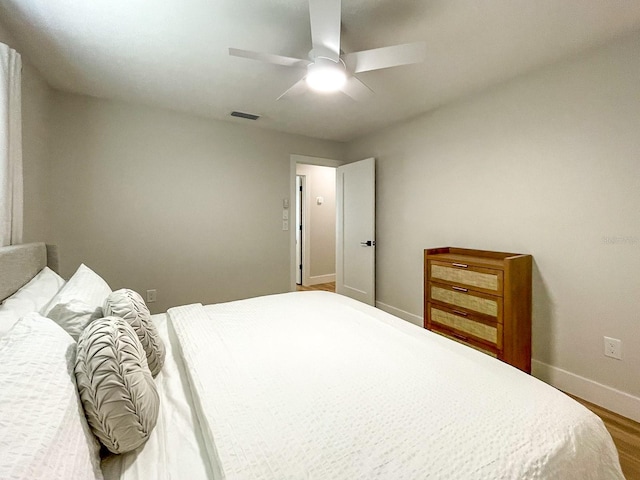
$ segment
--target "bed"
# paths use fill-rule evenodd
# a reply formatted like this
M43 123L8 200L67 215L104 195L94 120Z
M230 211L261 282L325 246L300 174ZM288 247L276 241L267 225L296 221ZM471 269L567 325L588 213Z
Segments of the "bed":
M212 305L184 305L151 317L167 349L163 368L154 380L161 400L157 424L144 445L123 455L103 454L97 478L134 480L139 479L450 479L622 479L616 448L600 419L561 392L504 363L362 303L328 292L296 292ZM5 265L26 265L24 248L0 249L0 287L18 279L0 293L5 296L25 281L24 269ZM12 423L0 397L0 468L20 459L3 455L10 450L4 432ZM47 260L41 243L36 247L39 259L26 276L34 276ZM8 340L0 338L0 354Z

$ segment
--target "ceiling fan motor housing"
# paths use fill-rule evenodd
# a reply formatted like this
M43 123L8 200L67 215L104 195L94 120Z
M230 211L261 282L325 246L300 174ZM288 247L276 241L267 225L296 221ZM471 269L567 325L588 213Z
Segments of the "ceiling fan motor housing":
M336 62L328 58L322 57L316 57L313 63L308 66L308 73L306 77L306 81L309 86L315 90L322 91L335 91L340 89L346 81L347 77L345 66L342 62Z

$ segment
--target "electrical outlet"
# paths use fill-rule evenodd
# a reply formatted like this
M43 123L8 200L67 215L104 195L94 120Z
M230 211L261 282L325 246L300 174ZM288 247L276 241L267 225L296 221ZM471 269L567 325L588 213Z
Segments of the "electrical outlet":
M283 220L282 223L282 230L284 231L288 231L289 229L289 221L287 220Z
M608 357L614 358L620 360L622 359L622 345L621 340L604 336L604 355Z
M157 290L155 289L151 289L146 291L146 299L148 303L151 303L156 302L157 296Z

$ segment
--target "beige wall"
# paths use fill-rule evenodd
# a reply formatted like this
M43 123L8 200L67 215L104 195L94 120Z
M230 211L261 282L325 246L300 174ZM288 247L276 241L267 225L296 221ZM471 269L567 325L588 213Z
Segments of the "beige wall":
M567 381L585 377L594 397L598 382L636 397L618 397L623 404L640 406L640 188L640 35L635 35L583 56L511 82L406 123L350 143L347 156L352 160L373 156L377 158L377 297L382 303L405 312L404 317L419 323L422 315L422 252L425 247L454 246L527 253L535 259L534 278L533 356L541 376L562 375ZM603 357L603 335L623 340L623 361Z
M336 187L336 169L332 167L302 164L298 164L296 168L296 174L305 176L308 202L307 209L309 217L307 222L306 239L308 243L309 255L309 284L324 283L328 281L335 281L336 253L336 205L335 201ZM316 203L317 197L323 197L324 201L321 206Z
M51 119L52 191L51 200L53 240L59 245L62 273L69 276L82 261L104 276L113 288L130 287L144 294L147 289L158 289L158 302L150 305L153 311L162 311L171 306L193 302L211 303L289 290L289 232L282 231L282 200L289 197L290 153L336 158L343 156L343 144L278 133L232 123L208 120L163 110L132 106L75 95L54 93Z
M48 133L48 117L50 88L39 72L32 66L27 57L21 54L23 63L22 80L22 105L23 165L24 189L24 233L23 238L24 242L39 241L45 241L49 240L48 221L48 179L49 157L47 149ZM4 26L0 23L0 42L4 43L20 52L20 48Z

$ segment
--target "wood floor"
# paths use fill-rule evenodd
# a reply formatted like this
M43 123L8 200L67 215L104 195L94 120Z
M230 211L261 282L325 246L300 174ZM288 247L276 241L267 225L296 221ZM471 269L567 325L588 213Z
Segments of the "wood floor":
M621 466L624 474L627 480L640 480L640 423L638 423L574 396L570 395L577 401L581 403L601 418L612 437L615 444L618 450ZM335 282L330 283L308 286L297 285L297 291L305 291L320 290L324 291L335 292Z
M331 292L335 293L335 282L332 282L328 283L320 284L309 286L297 285L297 291L312 291L317 290Z

